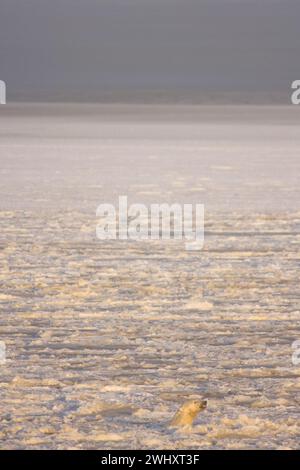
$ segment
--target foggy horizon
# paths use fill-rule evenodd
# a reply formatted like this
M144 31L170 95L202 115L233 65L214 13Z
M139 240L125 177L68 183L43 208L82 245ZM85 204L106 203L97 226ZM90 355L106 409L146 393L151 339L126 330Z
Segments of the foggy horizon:
M291 82L299 78L299 67L296 60L300 45L298 23L300 4L294 0L215 0L211 1L181 0L99 0L55 0L49 3L43 0L28 0L25 4L15 0L0 0L0 79L6 82L9 99L31 100L72 99L99 99L119 94L140 95L145 92L175 95L218 93L279 93L285 95L289 93Z

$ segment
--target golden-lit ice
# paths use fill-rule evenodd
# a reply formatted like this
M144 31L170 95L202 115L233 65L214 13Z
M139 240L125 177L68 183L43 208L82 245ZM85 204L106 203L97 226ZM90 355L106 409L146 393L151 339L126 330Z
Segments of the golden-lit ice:
M8 108L0 117L1 176L0 195L0 339L6 343L7 363L0 366L0 448L86 449L169 448L298 448L300 432L299 411L300 367L292 364L292 343L300 338L299 278L300 246L299 169L300 134L298 121L290 115L295 110L261 109L217 110L192 108L183 112L187 122L181 123L181 109L157 116L156 110L140 108L120 118L116 108L48 108L41 105L36 108ZM200 252L186 252L183 242L101 242L95 238L96 206L102 202L113 202L114 195L128 194L131 202L206 202L206 232L204 249ZM174 432L167 425L181 405L192 396L204 396L210 404L188 433Z

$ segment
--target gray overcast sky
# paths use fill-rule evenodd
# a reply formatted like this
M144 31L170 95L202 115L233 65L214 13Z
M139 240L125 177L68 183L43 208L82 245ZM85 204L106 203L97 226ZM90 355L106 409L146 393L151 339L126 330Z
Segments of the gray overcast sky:
M33 99L40 94L45 98L50 98L58 92L62 94L75 93L79 95L88 91L97 95L110 90L150 90L247 91L286 91L292 81L300 78L300 0L0 0L0 79L5 80L11 97L16 92Z

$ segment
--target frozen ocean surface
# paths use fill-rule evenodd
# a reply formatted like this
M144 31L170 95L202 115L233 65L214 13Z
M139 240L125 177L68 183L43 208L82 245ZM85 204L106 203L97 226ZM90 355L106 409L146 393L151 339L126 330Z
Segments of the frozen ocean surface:
M298 448L300 434L299 414L300 366L292 363L292 343L300 338L299 270L300 222L300 109L292 106L187 106L11 104L0 108L0 339L6 343L7 361L0 368L0 447L5 448L199 449L206 448ZM98 241L95 235L97 206L101 203L117 203L119 195L128 195L129 203L205 203L205 246L201 252L188 252L181 241ZM191 396L205 396L209 405L189 431L169 430L168 423L179 406Z

